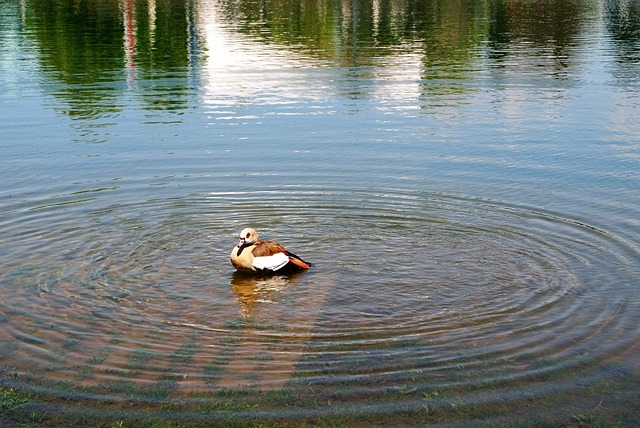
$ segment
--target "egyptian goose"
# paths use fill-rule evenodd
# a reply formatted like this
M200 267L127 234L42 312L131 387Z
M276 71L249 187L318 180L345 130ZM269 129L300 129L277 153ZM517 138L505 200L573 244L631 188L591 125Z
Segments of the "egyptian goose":
M238 271L251 272L274 273L289 273L297 271L309 269L311 265L299 257L288 251L280 244L276 242L265 240L259 240L259 235L253 228L245 228L240 233L240 241L233 249L230 255L231 262Z

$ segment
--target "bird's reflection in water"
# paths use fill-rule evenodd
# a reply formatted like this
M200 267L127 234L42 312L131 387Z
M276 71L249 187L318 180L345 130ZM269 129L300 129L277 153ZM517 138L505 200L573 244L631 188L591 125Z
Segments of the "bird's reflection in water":
M281 275L270 275L258 276L241 272L235 272L231 280L231 290L237 296L240 307L240 313L245 316L254 314L257 310L258 305L262 303L274 303L275 296L282 292L292 285L298 282L296 278L299 274Z

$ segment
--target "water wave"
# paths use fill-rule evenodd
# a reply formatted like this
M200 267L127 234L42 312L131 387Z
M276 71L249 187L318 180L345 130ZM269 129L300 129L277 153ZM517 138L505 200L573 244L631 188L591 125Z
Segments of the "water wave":
M585 378L606 362L633 350L640 336L639 298L631 266L640 263L640 252L618 235L558 213L504 202L457 195L392 189L380 191L292 187L284 189L211 193L137 201L118 188L72 193L30 202L25 198L15 205L2 225L2 239L10 250L2 255L1 302L3 372L16 385L62 398L81 396L108 403L131 400L161 403L179 396L197 402L205 393L240 388L296 388L309 392L330 389L337 400L366 402L391 391L407 397L439 391L462 388L469 403L505 398L519 381L529 381L532 396L569 388L576 373ZM291 277L255 278L234 274L227 257L240 229L249 225L314 263L312 271Z

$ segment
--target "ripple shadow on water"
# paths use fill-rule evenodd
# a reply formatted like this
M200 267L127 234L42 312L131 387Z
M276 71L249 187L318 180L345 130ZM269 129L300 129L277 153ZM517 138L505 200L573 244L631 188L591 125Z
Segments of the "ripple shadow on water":
M2 256L2 350L4 377L24 389L47 393L53 398L90 397L107 405L132 400L166 404L177 397L196 404L213 392L250 390L262 393L290 388L299 392L300 408L314 407L319 395L375 413L425 405L437 406L439 394L454 394L468 405L523 398L516 388L526 383L528 398L575 388L575 378L599 377L606 364L635 349L639 334L638 293L631 266L640 260L637 249L613 234L552 212L458 195L411 192L392 189L382 192L299 189L206 195L148 200L143 208L125 202L100 209L88 202L20 211L5 223L5 241L11 242L12 255ZM311 271L291 276L254 277L234 272L227 255L239 225L263 230L265 238L277 237L315 262ZM381 396L400 397L382 406L373 405ZM70 215L80 221L64 225Z

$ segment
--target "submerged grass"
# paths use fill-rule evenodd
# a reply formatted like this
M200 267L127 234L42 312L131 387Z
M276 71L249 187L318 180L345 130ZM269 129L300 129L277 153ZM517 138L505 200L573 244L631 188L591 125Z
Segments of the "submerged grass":
M487 361L477 358L457 361L478 368L464 375L464 370L454 366L431 373L426 366L408 354L404 371L393 370L398 362L383 354L344 353L353 357L340 359L337 364L323 359L324 352L316 352L301 359L294 374L283 387L265 390L258 387L259 369L244 377L257 385L224 389L216 383L226 375L235 350L242 342L235 334L228 334L220 339L220 353L208 360L196 377L205 387L190 391L186 375L202 346L195 336L189 338L164 359L170 363L142 383L138 377L145 367L163 355L156 350L135 347L121 366L103 369L103 380L96 375L110 351L121 339L114 338L88 358L88 366L69 366L68 370L76 373L76 379L98 378L97 383L87 386L71 381L48 382L42 369L23 374L7 366L0 366L0 426L54 426L135 427L282 426L417 426L434 425L484 427L504 426L513 427L625 427L640 426L640 374L635 370L612 363L598 367L586 354L577 354L559 366L557 361L543 357L531 360L527 370L502 370L487 376ZM70 335L62 344L60 359L82 346L78 338ZM274 344L255 354L254 359L260 364L274 359L269 351ZM0 345L0 355L12 352L12 344ZM256 320L237 320L236 325L256 324ZM37 344L39 338L34 336L30 339ZM509 368L509 360L501 365Z
M210 392L176 393L176 378L168 376L149 387L138 387L131 381L108 385L91 391L69 383L43 386L39 391L24 390L12 382L0 381L0 426L85 426L108 427L119 426L156 427L255 426L383 426L400 425L413 426L436 425L480 427L504 426L509 427L625 427L640 426L640 411L638 404L640 379L637 375L624 370L615 370L592 381L582 379L571 388L543 393L545 383L522 379L506 385L462 387L456 385L434 390L423 384L406 384L382 387L374 390L354 382L342 385L334 382L307 384L298 380L285 387L266 391L256 387L214 389Z

